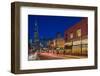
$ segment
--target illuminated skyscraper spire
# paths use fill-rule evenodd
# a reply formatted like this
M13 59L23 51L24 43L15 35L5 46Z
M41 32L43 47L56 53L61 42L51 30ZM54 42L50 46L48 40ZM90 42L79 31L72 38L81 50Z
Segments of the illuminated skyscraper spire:
M38 27L37 20L35 20L34 32L34 42L39 42L39 38Z

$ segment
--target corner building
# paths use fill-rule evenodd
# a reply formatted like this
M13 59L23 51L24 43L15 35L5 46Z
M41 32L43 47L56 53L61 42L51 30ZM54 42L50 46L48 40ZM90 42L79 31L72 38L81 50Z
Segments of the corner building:
M79 22L74 25L68 29L65 30L64 35L65 43L66 53L74 55L78 55L87 56L88 54L87 55L88 51L88 18L84 17L86 18L84 18Z

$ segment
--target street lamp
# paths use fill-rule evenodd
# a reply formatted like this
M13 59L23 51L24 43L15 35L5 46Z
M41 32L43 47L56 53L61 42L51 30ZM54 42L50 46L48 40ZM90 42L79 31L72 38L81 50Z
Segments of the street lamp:
M72 34L71 32L70 37L72 41L72 45L71 52L72 55L73 47L73 32Z
M82 38L81 29L77 30L78 37L80 38L80 42L81 50L81 56L82 54Z

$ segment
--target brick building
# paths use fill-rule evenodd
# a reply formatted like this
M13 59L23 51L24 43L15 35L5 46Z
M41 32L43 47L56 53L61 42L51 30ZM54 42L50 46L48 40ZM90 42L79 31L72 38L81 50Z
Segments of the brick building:
M87 56L87 53L88 49L87 51L88 47L88 18L83 18L80 22L76 23L76 24L68 29L64 32L65 46L66 50L67 48L66 53L68 53L76 55L83 55Z

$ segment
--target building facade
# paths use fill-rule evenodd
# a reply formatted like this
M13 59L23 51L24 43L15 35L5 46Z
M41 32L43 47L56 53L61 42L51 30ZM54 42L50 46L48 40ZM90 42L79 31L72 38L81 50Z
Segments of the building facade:
M58 48L64 48L65 41L60 32L57 32L56 37L54 41L55 47Z
M75 25L68 29L64 32L65 46L66 50L67 48L66 52L71 54L78 55L83 55L87 56L88 48L88 18L84 18L79 22L75 24Z

